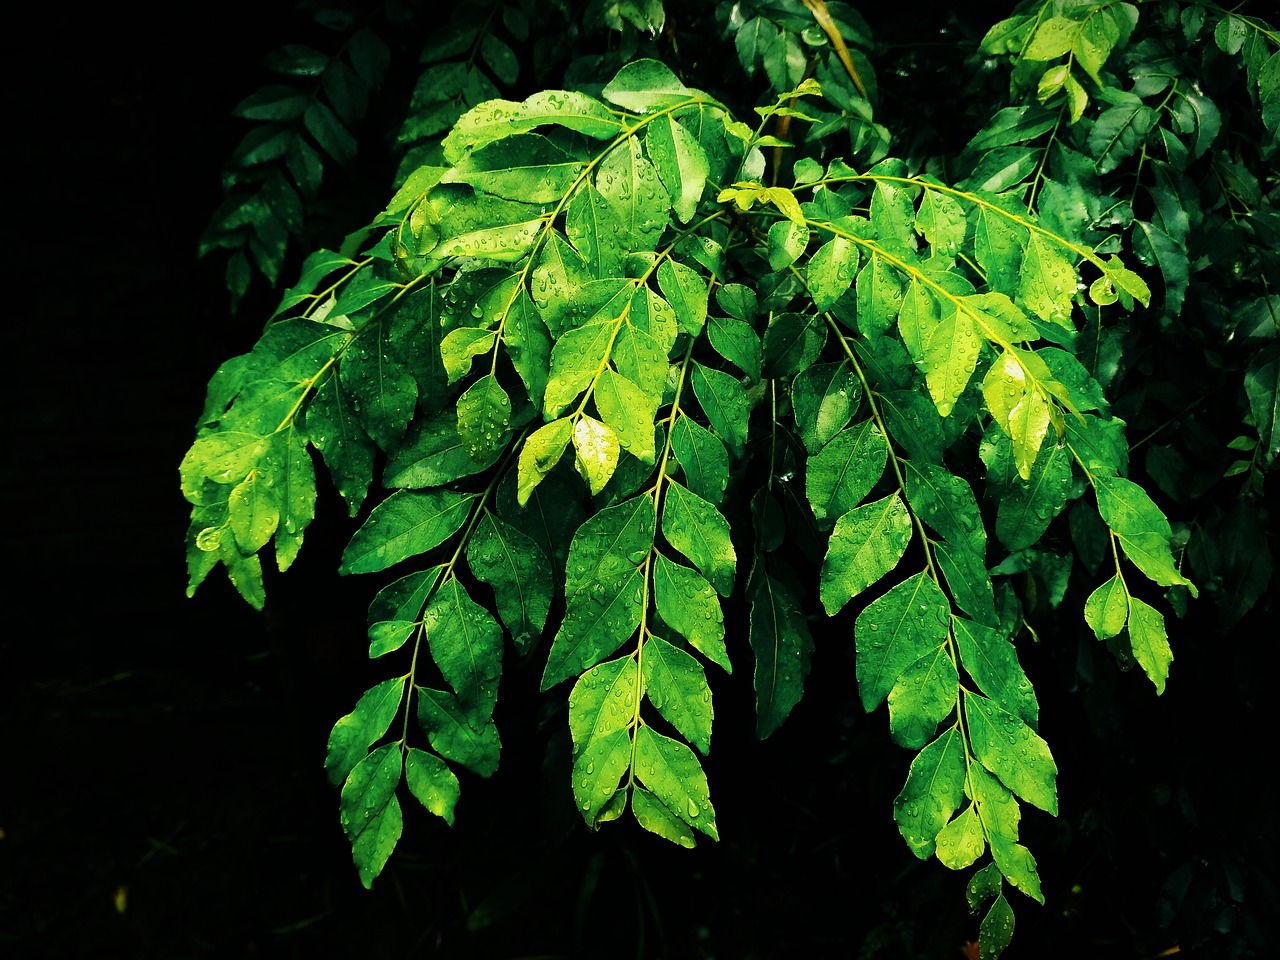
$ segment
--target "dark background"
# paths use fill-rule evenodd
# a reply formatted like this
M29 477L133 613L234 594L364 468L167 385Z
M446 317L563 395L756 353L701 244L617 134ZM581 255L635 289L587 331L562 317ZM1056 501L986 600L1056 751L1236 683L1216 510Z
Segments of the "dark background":
M198 8L95 8L75 15L50 13L7 36L5 257L10 295L3 476L6 622L0 644L0 953L3 957L760 957L956 957L978 925L963 909L963 877L911 857L892 823L891 802L905 777L908 754L889 745L883 712L864 718L855 700L848 633L821 636L806 702L771 741L753 740L749 659L738 638L737 673L718 677L716 740L708 763L723 841L683 852L625 822L590 837L568 806L563 718L539 704L536 676L509 669L498 709L504 767L490 783L466 775L454 830L406 803L405 839L371 893L360 887L321 763L329 727L378 676L364 658L363 614L372 589L333 574L349 526L331 490L295 570L268 580L268 610L259 615L238 600L219 571L188 601L183 550L187 513L176 468L192 438L206 380L220 361L251 346L274 302L261 287L231 316L218 259L196 260L196 240L220 198L218 170L243 131L229 110L263 81L255 65L272 46L297 39L305 21L283 5L235 1ZM1073 626L1045 633L1053 643L1026 655L1042 699L1042 730L1060 764L1061 818L1026 811L1023 836L1039 858L1047 906L1013 895L1018 927L1011 956L1151 957L1179 945L1184 955L1218 956L1273 936L1276 789L1267 784L1275 750L1261 637L1274 631L1253 620L1226 639L1197 645L1195 621L1180 626L1169 693L1157 700L1142 677L1118 674L1104 656L1091 665L1093 683L1080 689L1080 658L1092 656Z

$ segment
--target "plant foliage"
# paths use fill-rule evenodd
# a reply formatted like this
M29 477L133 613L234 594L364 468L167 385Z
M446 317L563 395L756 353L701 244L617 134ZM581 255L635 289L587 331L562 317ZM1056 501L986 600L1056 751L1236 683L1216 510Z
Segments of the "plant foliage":
M192 592L220 563L243 598L263 607L263 554L287 570L315 516L320 466L358 520L338 572L393 575L368 608L369 653L388 673L333 727L326 763L362 882L373 883L401 838L401 801L414 800L452 824L464 769L485 778L498 767L502 740L493 718L505 663L533 658L546 694L566 702L573 751L567 786L591 829L625 816L682 847L718 837L714 790L699 760L711 748L715 690L735 666L754 675L757 735L770 737L802 699L815 644L853 644L863 709L887 708L888 734L911 758L892 815L910 852L972 874L970 907L987 906L982 955L999 955L1014 926L1005 883L1042 902L1035 854L1018 837L1025 809L1058 814L1057 769L1021 659L1037 611L1080 623L1163 693L1176 655L1168 624L1203 590L1226 626L1244 616L1270 582L1262 488L1277 456L1277 214L1273 172L1280 121L1280 37L1259 18L1201 3L1024 2L967 51L973 93L967 142L927 149L880 120L875 38L850 6L804 0L697 8L689 20L761 94L754 104L707 91L680 66L679 30L657 0L591 5L579 33L563 36L567 3L460 4L450 22L430 24L420 78L396 138L402 158L391 202L343 244L308 256L255 347L218 368L180 479L193 511L187 550ZM243 294L249 254L273 282L327 159L348 163L358 147L353 130L387 68L388 44L360 25L333 56L292 48L270 61L290 82L261 89L237 109L257 125L233 157L235 192L206 243L232 248L229 287ZM533 49L535 89L506 97L525 73L511 40ZM612 38L603 53L581 54L590 36Z

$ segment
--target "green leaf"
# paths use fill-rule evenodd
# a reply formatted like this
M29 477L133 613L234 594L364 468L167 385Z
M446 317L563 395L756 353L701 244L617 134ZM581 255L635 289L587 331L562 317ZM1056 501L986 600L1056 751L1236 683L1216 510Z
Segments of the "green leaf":
M966 899L971 913L976 912L983 902L1001 894L1003 883L999 869L994 863L990 863L973 874L966 886Z
M980 857L986 848L986 841L981 822L972 803L961 814L950 821L939 833L936 839L936 854L940 862L952 870L959 870L968 867Z
M1019 823L1021 815L1019 805L1007 787L977 764L969 766L969 791L976 806L997 867L1012 884L1040 903L1044 902L1035 861L1029 850L1017 843Z
M890 589L867 606L855 620L855 637L859 693L864 709L869 713L885 699L903 673L921 657L944 642L949 630L949 603L940 588L922 571Z
M1057 815L1056 765L1045 742L1027 725L990 699L968 691L964 696L964 710L974 757L1021 798L1053 815Z
M924 746L933 736L938 725L954 708L959 690L959 676L945 646L940 646L921 657L907 668L898 678L888 696L891 735L896 743L915 750Z
M817 452L847 426L859 403L862 393L855 369L848 363L822 363L812 365L796 374L792 382L791 395L796 427L806 448L811 454Z
M630 137L627 141L610 151L601 163L594 184L612 209L623 232L621 239L628 251L656 249L660 237L668 224L671 202L657 170L644 155L638 138Z
M549 652L541 686L543 691L601 661L628 639L639 625L643 609L644 560L653 546L656 522L653 501L649 496L639 496L599 511L579 527L571 544L566 571L567 612Z
M771 379L789 377L811 366L818 358L826 342L827 330L823 316L792 313L783 313L772 317L765 331L763 345L764 377Z
M660 398L643 392L638 386L614 371L605 369L596 383L594 398L602 419L615 431L619 443L634 456L647 463L652 463L656 452L654 442L654 420Z
M889 450L883 434L871 419L841 431L826 444L818 454L809 459L806 477L806 495L819 524L841 516L858 505L877 483L885 470Z
M428 598L439 582L444 565L437 565L426 570L418 571L393 582L379 591L370 605L367 618L370 643L369 658L377 658L400 648L420 623L422 610Z
M259 479L258 471L252 469L248 476L231 491L228 502L229 508L229 522L239 549L245 554L255 553L267 543L276 530L280 517L280 505L274 488L274 480Z
M335 785L343 781L368 751L371 744L385 735L397 713L404 694L406 677L397 677L385 681L368 690L360 699L352 712L339 719L330 733L325 764L325 769L331 783Z
M390 458L381 480L386 486L417 489L441 486L481 471L492 465L498 453L478 462L472 458L458 433L457 415L455 410L447 409L430 418L415 421L403 443Z
M502 635L499 626L488 611L474 602L456 577L450 577L438 590L423 614L423 629L433 658L445 679L458 695L460 703L476 717L486 717L492 711L502 666Z
M620 452L620 444L617 434L607 425L588 416L582 415L573 428L573 443L575 451L575 468L587 483L592 496L599 494L612 476L617 466Z
M415 748L410 748L404 758L404 776L409 790L427 810L445 820L451 827L454 823L454 814L460 793L460 786L456 776L442 760L429 752Z
M730 375L693 361L690 380L695 395L714 432L737 458L743 455L748 432L749 404L745 390L739 381Z
M672 206L679 220L687 223L695 215L709 172L707 157L697 139L668 113L657 118L646 128L645 147L671 199Z
M261 88L238 104L232 109L232 115L253 120L263 120L284 121L293 120L302 115L309 100L308 96L292 87L276 84L271 84Z
M820 247L809 259L806 270L806 281L816 309L821 312L829 309L850 287L858 273L858 249L851 240L841 236L835 236Z
M1155 686L1157 694L1163 694L1173 656L1168 640L1163 616L1156 610L1137 598L1129 598L1128 634L1134 657Z
M551 354L551 367L544 397L544 407L548 416L557 417L588 387L601 369L617 335L618 321L594 321L565 332L554 344Z
M1119 103L1102 112L1089 132L1088 147L1094 157L1097 171L1104 174L1116 169L1124 160L1138 152L1155 126L1159 116L1157 112L1144 104L1136 95L1129 94Z
M691 491L712 504L718 504L724 495L728 482L728 455L723 444L715 435L687 416L682 413L676 420L671 431L672 450L684 474L684 483Z
M713 586L721 596L727 597L732 593L736 567L736 554L731 540L729 524L714 506L675 481L668 481L662 511L662 533L672 547L684 554Z
M693 94L664 63L652 59L639 59L626 64L602 90L602 94L606 100L634 113L648 113L688 101Z
M1070 452L1066 447L1054 444L1042 448L1032 467L1026 480L1013 481L1002 493L996 519L996 535L1010 551L1022 550L1038 542L1052 522L1065 507L1072 485L1072 464Z
M910 850L920 859L926 859L934 855L936 838L963 801L966 770L964 738L956 727L949 727L934 741L922 749L912 761L906 782L894 801L894 819Z
M442 340L440 348L442 360L449 384L451 384L466 376L471 370L473 358L491 350L497 336L496 331L471 327L460 327L449 331Z
M962 666L985 695L1034 730L1038 723L1038 704L1033 688L1019 662L1014 645L995 629L954 615L952 619L953 634L957 642Z
M1124 628L1129 616L1129 595L1118 574L1094 590L1085 603L1084 610L1085 619L1099 640L1108 640L1119 635Z
M441 177L441 183L466 183L493 196L535 204L558 203L576 182L586 165L567 154L546 138L535 134L514 134L476 149L459 161Z
M1078 22L1062 16L1052 16L1040 22L1022 53L1023 60L1042 61L1054 60L1070 51L1080 27Z
M518 460L518 501L521 506L526 504L535 488L557 464L573 434L573 420L567 417L543 425L527 437L521 448Z
M327 105L322 101L313 99L307 107L303 118L307 131L314 137L317 144L340 164L347 165L353 161L357 152L356 140Z
M381 872L400 838L402 830L402 814L395 792L402 776L402 755L398 744L387 744L368 754L350 773L341 792L340 820L352 844L353 856L362 883L367 889Z
M979 935L980 951L979 956L980 960L993 960L1001 955L1011 942L1014 925L1014 915L1004 895L998 895L980 924Z
M850 599L869 587L894 568L901 559L911 538L912 528L910 516L899 494L895 493L889 497L855 508L840 516L831 535L828 549L821 568L821 599L828 616L834 616Z
M632 762L632 744L628 726L635 717L643 691L638 666L632 656L593 666L578 679L569 697L569 724L574 746L573 790L580 812L588 825L594 827L617 790L619 782Z
M497 99L479 103L460 117L442 144L446 160L455 164L464 157L467 151L518 133L528 133L546 125L557 125L595 139L613 139L625 130L622 121L596 100L581 93L561 90L547 90L535 94L520 103Z
M757 736L763 740L775 731L802 697L804 680L808 673L813 647L813 641L801 606L790 588L767 572L763 558L758 557L748 583L750 610L749 641L755 657L754 687L756 692Z
M751 380L760 380L762 348L760 340L752 326L747 322L733 318L709 316L706 323L706 333L712 346L724 359L729 361Z
M907 501L919 516L950 543L967 547L981 560L986 554L986 532L974 493L965 480L932 463L910 460L905 463Z
M888 332L897 320L903 302L904 294L901 276L896 269L888 265L880 251L874 251L858 274L856 280L857 318L859 330L866 336Z
M708 284L693 269L678 261L667 258L660 265L657 272L658 285L664 296L675 312L682 331L692 336L697 336L706 320L709 294Z
M1096 476L1094 481L1099 513L1119 540L1127 557L1145 574L1156 583L1165 586L1185 585L1197 596L1198 590L1178 571L1170 549L1172 532L1167 519L1142 488L1131 481L1118 477Z
M932 249L931 255L949 260L954 258L963 243L967 225L965 213L958 201L948 194L926 189L921 196L914 224L916 232L925 237Z
M958 398L968 384L976 365L982 342L977 326L966 313L952 312L940 320L928 335L923 352L922 363L930 393L941 417L949 416Z
M480 776L490 777L498 767L501 746L497 728L489 714L492 709L491 702L483 704L478 709L470 709L449 692L420 686L417 691L418 702L417 713L419 724L427 734L433 748L442 756L466 767Z
M1028 234L1025 227L996 210L985 206L979 208L974 235L974 256L986 274L989 289L1011 296L1016 295L1018 289L1022 254Z
M354 535L343 553L339 567L339 574L370 573L385 569L405 559L423 553L440 544L459 529L466 520L476 496L447 490L415 491L402 490L392 494L374 509L365 523Z
M1250 361L1244 376L1244 387L1258 432L1263 466L1270 466L1280 454L1280 361L1273 351L1259 351Z
M656 636L651 636L644 644L641 656L646 695L661 714L677 731L705 755L709 750L713 713L711 690L707 684L704 670L695 658Z
M693 752L684 744L655 732L651 727L641 725L635 732L634 773L641 783L677 817L689 826L706 834L713 839L718 839L714 810L710 801L706 776Z
M651 793L638 785L632 788L631 801L632 809L638 823L647 830L688 849L692 849L697 845L694 835L686 823L678 817Z
M807 249L811 234L807 225L787 219L777 221L770 226L767 241L767 258L771 269L780 273L796 261Z
M1064 253L1062 248L1045 239L1038 233L1032 233L1026 246L1020 269L1017 296L1018 303L1043 320L1071 329L1070 316L1073 298L1076 292L1077 274L1072 262Z
M1071 51L1076 61L1099 87L1106 87L1099 73L1120 37L1120 31L1112 10L1103 7L1090 12L1081 24L1072 44Z
M724 619L719 599L711 585L696 571L675 563L658 552L653 559L653 582L657 612L665 624L682 636L699 652L731 673L731 667L724 641L725 632Z
M934 542L935 559L943 575L956 607L979 622L990 625L1000 623L995 608L995 600L991 578L987 570L983 556L977 553L973 544L964 540L958 542L944 541Z

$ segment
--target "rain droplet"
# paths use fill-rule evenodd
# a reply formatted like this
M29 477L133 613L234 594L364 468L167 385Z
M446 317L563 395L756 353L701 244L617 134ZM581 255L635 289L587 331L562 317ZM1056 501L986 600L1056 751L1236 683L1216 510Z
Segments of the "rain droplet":
M687 813L690 818L696 818L699 816L700 812L699 808L691 797L688 801Z

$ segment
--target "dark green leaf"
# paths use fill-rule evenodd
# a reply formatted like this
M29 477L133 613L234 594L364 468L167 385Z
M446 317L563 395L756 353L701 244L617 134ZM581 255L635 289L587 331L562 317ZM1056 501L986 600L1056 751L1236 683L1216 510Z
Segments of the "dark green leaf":
M804 680L808 673L813 647L813 641L801 607L790 588L767 572L763 558L757 559L747 586L750 603L750 626L749 639L756 661L754 679L757 713L757 736L763 740L775 731L802 697Z

